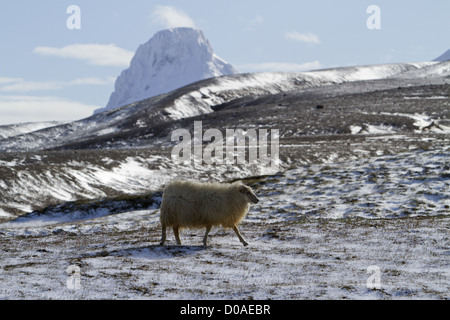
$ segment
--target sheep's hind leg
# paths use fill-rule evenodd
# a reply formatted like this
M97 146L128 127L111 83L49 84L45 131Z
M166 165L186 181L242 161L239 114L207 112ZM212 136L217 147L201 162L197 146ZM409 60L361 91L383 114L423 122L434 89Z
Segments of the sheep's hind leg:
M181 241L179 235L179 228L180 227L176 226L174 228L173 226L173 231L175 236L176 242L179 245L181 245Z
M206 248L207 244L207 238L210 231L212 227L213 226L209 225L206 227L206 231L203 239L203 244Z
M162 235L160 243L161 246L165 246L164 245L166 238L166 227L163 223L162 228Z
M248 244L243 238L239 231L239 230L236 225L235 227L234 225L233 229L241 242L244 246L247 246Z

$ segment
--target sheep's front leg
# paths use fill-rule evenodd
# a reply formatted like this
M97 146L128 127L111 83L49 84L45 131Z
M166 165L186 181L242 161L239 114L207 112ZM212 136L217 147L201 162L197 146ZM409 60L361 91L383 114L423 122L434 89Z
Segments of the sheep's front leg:
M210 231L212 227L213 226L209 225L206 227L206 231L203 239L203 245L206 246L207 246L207 238Z
M162 228L162 235L160 243L161 246L165 246L164 245L166 238L166 227L163 223Z
M181 245L181 241L179 235L179 228L180 227L176 226L174 228L173 226L173 231L175 236L176 242L179 245Z
M244 246L247 246L248 244L243 238L238 229L237 226L234 226L233 229L241 242Z

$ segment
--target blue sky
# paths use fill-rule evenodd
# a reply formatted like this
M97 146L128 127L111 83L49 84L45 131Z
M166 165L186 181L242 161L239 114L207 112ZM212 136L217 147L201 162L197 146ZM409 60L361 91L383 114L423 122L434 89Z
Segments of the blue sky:
M450 0L416 1L397 0L393 1L362 0L272 1L198 0L180 1L122 0L69 0L18 0L1 2L0 8L0 125L19 122L53 120L74 120L90 116L94 109L105 106L114 87L115 78L126 68L134 52L140 44L147 42L155 32L169 27L192 26L202 30L219 56L237 68L240 72L295 71L353 65L430 61L450 48L449 34L450 28ZM80 29L69 30L66 23L71 14L66 11L71 4L80 7ZM366 21L372 15L366 11L371 4L380 7L380 29L367 29Z

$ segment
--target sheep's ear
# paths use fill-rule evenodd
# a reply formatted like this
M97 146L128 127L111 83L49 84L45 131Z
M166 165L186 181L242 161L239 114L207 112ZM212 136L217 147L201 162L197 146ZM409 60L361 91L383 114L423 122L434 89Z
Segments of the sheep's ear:
M247 193L248 191L246 186L245 185L241 185L238 187L238 191L242 193Z

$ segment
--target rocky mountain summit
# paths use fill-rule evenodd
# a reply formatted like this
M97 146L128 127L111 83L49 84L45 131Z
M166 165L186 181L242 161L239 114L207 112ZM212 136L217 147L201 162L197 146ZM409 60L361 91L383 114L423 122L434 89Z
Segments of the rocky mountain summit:
M224 75L229 75L237 73L236 69L216 55L211 45L201 30L190 28L175 28L158 31L149 41L138 48L130 64L129 68L123 71L116 81L115 88L106 107L95 111L96 113L112 109L165 93L197 81Z

